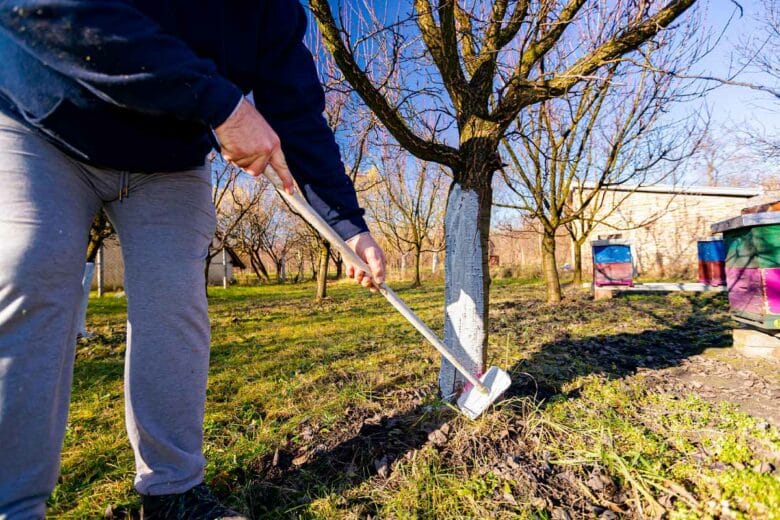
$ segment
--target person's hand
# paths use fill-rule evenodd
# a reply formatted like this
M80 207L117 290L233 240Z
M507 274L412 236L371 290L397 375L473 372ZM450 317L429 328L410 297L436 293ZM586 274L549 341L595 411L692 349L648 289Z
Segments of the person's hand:
M368 288L373 292L377 292L378 286L384 283L385 269L386 260L383 251L373 238L370 233L364 232L349 239L347 243L350 247L358 256L364 260L371 270L371 273L367 273L360 269L348 263L346 271L348 277L355 280L364 287Z
M292 195L295 185L282 151L279 137L263 117L246 99L242 99L236 111L224 122L214 130L222 148L222 154L226 161L239 167L256 177L260 176L269 165L273 168L283 184L285 190Z

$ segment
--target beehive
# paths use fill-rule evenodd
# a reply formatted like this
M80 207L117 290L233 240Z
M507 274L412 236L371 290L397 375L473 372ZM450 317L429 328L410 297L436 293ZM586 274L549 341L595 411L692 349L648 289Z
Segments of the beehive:
M633 286L633 266L631 248L629 242L619 239L591 241L593 261L593 282L595 286L618 285Z
M699 282L707 285L716 286L726 285L725 262L725 246L722 237L708 237L698 241L697 245L698 255L698 272Z
M713 231L723 233L725 250L725 261L727 285L731 312L735 317L749 321L765 329L780 329L780 212L766 212L762 213L747 213L727 221L717 223L712 226Z

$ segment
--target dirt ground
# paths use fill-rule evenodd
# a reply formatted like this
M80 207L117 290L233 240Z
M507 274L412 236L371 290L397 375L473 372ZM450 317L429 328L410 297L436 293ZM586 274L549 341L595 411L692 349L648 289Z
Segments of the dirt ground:
M772 360L745 356L731 349L713 349L680 361L678 366L653 371L652 380L665 390L680 393L694 392L708 401L715 403L725 401L734 403L742 410L750 415L764 419L775 427L780 427L780 362Z

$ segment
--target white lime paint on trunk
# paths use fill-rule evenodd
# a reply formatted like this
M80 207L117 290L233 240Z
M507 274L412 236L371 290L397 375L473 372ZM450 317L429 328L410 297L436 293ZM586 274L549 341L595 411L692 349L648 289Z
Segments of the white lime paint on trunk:
M461 363L474 374L482 373L483 343L485 332L483 317L484 302L482 253L479 228L479 194L475 191L463 189L456 183L452 188L448 200L445 217L445 343ZM442 397L454 399L463 387L465 379L443 358L439 380Z
M86 328L86 318L89 296L94 272L95 264L91 262L86 262L82 282L82 286L83 290L79 314L79 324L77 333L85 337L90 335Z

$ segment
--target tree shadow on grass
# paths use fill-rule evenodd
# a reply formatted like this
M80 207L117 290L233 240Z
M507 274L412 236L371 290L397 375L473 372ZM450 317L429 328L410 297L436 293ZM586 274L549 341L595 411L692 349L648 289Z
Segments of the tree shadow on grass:
M310 501L330 495L339 495L388 470L393 462L407 457L431 441L429 435L457 417L455 410L435 404L435 386L430 385L422 391L397 389L410 382L399 377L374 392L407 392L402 402L407 404L384 414L372 415L368 410L352 410L317 444L317 432L309 432L303 449L291 442L273 454L268 454L234 476L243 490L243 499L253 518L293 517L303 515ZM572 337L567 328L568 320L589 319L580 313L581 308L575 301L566 311L572 316L550 316L557 308L546 308L547 316L557 324L556 339L545 343L510 369L514 382L506 396L532 397L543 405L550 397L560 394L568 383L588 374L599 374L611 379L629 376L642 369L658 369L677 365L687 357L698 354L708 348L729 346L731 342L724 304L711 296L681 296L683 303L673 317L631 298L610 304L623 310L614 314L608 307L601 318L638 317L652 321L653 327L644 331ZM538 300L517 305L507 304L498 310L510 315L509 326L516 329L525 327L533 311L545 311L544 304ZM371 498L342 498L338 507L360 512L362 516L379 514ZM550 323L535 323L534 327L549 328ZM566 393L568 398L577 398L577 390ZM661 308L670 300L660 300Z
M514 383L508 392L510 396L535 394L541 400L560 393L565 386L577 378L591 374L600 374L609 379L621 378L632 375L641 370L655 370L675 366L687 358L701 353L708 348L723 348L732 346L729 320L725 313L725 302L716 296L682 295L678 296L688 306L679 308L674 318L641 304L642 300L629 298L619 299L617 305L621 305L629 312L620 318L627 320L649 318L656 326L640 332L629 332L613 334L596 334L581 338L573 338L564 331L559 339L544 344L527 358L519 361L512 369ZM653 296L660 299L668 304L669 298ZM682 320L674 319L684 316Z

